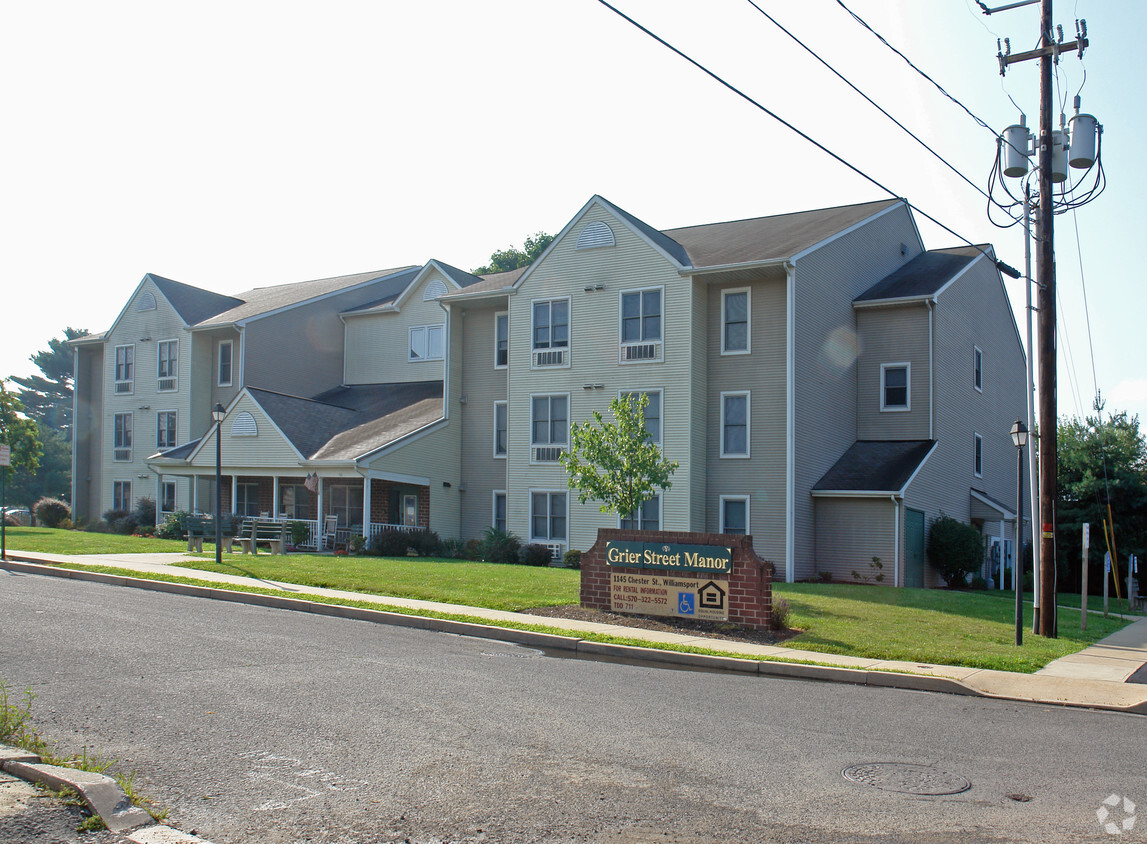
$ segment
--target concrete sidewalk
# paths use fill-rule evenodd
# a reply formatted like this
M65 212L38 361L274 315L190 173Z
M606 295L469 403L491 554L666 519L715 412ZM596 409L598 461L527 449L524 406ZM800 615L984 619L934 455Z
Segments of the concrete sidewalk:
M93 580L263 605L322 612L326 614L449 631L621 658L721 668L757 673L955 693L1147 714L1147 685L1124 682L1147 662L1147 618L1142 618L1085 650L1056 660L1034 674L861 658L719 640L689 635L567 619L556 619L503 611L313 587L180 567L184 554L58 555L28 552L8 552L9 563L0 564L12 570ZM504 622L550 626L579 633L597 633L657 644L687 645L750 657L767 656L771 661L752 661L638 647L626 647L497 627ZM55 563L86 564L134 570L141 574L158 573L219 583L273 589L301 599L279 598L90 573L47 567ZM424 610L482 619L488 626L388 612L387 608ZM308 595L323 595L379 605L377 612L304 601Z

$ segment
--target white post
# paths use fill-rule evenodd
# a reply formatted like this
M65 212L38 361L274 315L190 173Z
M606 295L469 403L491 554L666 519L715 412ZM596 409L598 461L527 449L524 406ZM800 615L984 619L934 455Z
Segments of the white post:
M237 481L238 477L237 473L233 471L231 475L231 513L234 514L238 511L236 509L237 503L237 488L238 484Z
M363 522L363 535L369 543L371 535L371 479L369 474L363 478L364 488L363 503L364 507Z
M1082 528L1082 575L1081 579L1082 583L1081 588L1081 630L1086 630L1088 598L1088 568L1090 523L1083 523Z
M271 518L277 521L280 516L281 507L280 502L280 485L279 476L273 474L272 478L273 482L273 500Z

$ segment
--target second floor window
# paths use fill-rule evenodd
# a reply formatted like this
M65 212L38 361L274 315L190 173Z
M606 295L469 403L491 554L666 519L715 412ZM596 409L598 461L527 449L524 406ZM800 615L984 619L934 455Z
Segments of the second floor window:
M410 328L409 336L410 338L409 361L442 360L444 356L444 326L440 325L416 326Z
M750 294L748 289L722 291L722 354L734 354L750 352L749 313Z
M506 401L495 401L494 406L494 457L506 457L508 444L508 418Z
M158 448L169 448L176 445L176 437L177 415L176 411L162 411L157 414L157 439L156 444Z
M982 392L983 383L982 374L982 362L983 364L982 352L978 347L974 347L973 362L974 366L973 379L973 384L975 389Z
M644 392L648 398L644 413L645 425L649 441L660 446L662 439L662 415L661 402L662 396L661 391ZM637 392L622 392L620 398L628 398L637 401L643 393Z
M910 366L906 362L896 364L885 364L881 366L881 410L910 410Z
M158 366L157 371L158 379L157 390L162 392L167 391L173 391L177 389L178 364L178 340L159 341L157 349L158 357Z
M133 392L134 370L134 345L115 346L114 393L129 393Z
M233 345L231 340L219 342L218 355L218 386L232 386L232 357Z
M531 435L532 457L533 461L556 462L563 449L568 446L568 396L563 395L532 396L531 403Z
M620 362L661 360L662 322L662 290L658 288L645 290L629 291L621 293L620 334L621 343Z
M509 320L508 313L499 313L495 315L495 368L505 368L508 364Z
M132 457L133 433L133 415L129 412L124 413L115 413L113 421L113 459L119 461L130 461Z
M570 299L553 299L555 300L535 301L532 305L532 365L537 367L554 366L567 366L569 362L570 330Z
M983 471L983 441L981 435L974 433L974 475L977 477L982 477Z
M750 457L749 436L750 395L747 391L737 393L721 393L721 457Z

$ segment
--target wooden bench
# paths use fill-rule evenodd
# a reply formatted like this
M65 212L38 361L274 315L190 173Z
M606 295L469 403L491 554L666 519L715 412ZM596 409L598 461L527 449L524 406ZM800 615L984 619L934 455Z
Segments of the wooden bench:
M187 517L186 532L189 552L201 553L203 548L203 540L208 535L214 535L213 520L206 516L200 515L191 515Z
M279 522L268 520L250 518L244 520L236 539L239 543L244 554L258 554L257 548L260 543L265 543L272 554L284 554L287 536L287 526L285 522Z

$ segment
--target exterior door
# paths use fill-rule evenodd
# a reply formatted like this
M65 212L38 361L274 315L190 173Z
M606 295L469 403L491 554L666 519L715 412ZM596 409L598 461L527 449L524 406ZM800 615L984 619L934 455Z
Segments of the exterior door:
M925 512L912 509L906 509L905 514L906 565L905 574L905 586L913 588L924 588L925 548Z

